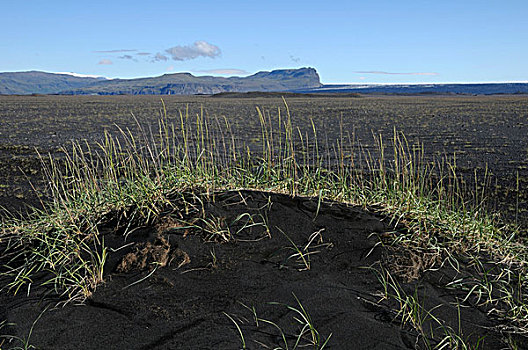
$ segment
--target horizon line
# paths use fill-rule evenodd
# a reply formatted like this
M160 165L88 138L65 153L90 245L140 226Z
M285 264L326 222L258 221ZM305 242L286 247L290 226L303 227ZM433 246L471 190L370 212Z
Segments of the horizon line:
M436 82L321 82L322 85L367 86L378 85L429 85L438 84L442 85L449 84L528 84L528 80L506 80L502 81L494 80L489 81L458 81ZM164 72L159 75L147 76L138 76L125 78L121 77L109 77L102 75L68 72L60 72L32 69L34 70L3 71L1 73L11 73L34 72L41 72L45 73L69 75L78 77L97 78L101 78L109 80L120 79L127 79L125 80L133 79L150 78L157 77L169 74L187 73L197 77L204 76L215 76L213 75L195 75L190 72L185 71L177 72ZM250 73L247 75L242 75L222 76L226 78L233 77L248 77L257 73Z
M363 82L341 83L320 83L326 85L342 85L347 86L353 85L357 86L376 85L430 85L439 84L443 85L450 84L503 84L514 83L512 84L519 83L524 84L528 83L528 80L507 80L503 81L461 81L439 82Z

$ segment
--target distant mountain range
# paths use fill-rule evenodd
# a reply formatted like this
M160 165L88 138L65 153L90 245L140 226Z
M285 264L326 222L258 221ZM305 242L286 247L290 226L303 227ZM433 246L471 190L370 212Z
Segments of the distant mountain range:
M245 77L232 77L194 76L189 73L166 74L161 76L132 79L111 79L81 76L67 73L49 73L36 71L0 73L0 94L51 94L74 95L114 95L119 94L142 95L180 95L238 93L255 92L282 92L318 94L331 94L335 93L350 94L477 94L505 94L528 93L528 83L493 83L471 84L392 84L388 85L374 84L327 85L321 84L319 75L314 68L301 68L264 71Z
M39 72L0 73L0 94L50 94L83 95L89 94L106 95L124 94L139 95L161 95L174 94L178 95L213 94L225 92L274 91L288 91L302 89L318 88L322 86L318 73L312 68L302 68L298 69L288 69L259 72L247 77L225 77L202 76L196 77L189 73L166 74L158 77L152 77L133 79L104 79L75 77L71 75Z

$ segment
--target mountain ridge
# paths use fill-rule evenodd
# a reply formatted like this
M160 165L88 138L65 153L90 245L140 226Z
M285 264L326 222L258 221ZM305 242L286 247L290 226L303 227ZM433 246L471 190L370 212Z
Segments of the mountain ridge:
M279 91L287 91L297 89L317 88L322 86L318 73L314 68L307 67L295 69L284 69L269 71L262 71L246 77L230 77L196 76L189 73L174 73L153 77L147 77L131 79L106 79L77 77L65 74L58 74L34 71L26 72L0 73L0 94L56 94L75 95L92 94L103 95L126 94L136 95L147 94L161 95L172 94L186 95L191 94L212 94L224 92Z
M475 94L479 95L500 94L528 94L528 83L520 82L488 83L438 83L396 84L322 84L315 68L305 67L294 69L280 69L269 71L261 71L246 77L218 77L209 75L195 76L190 73L168 73L154 77L145 77L130 79L108 79L101 77L85 76L72 73L53 73L36 71L0 73L0 94L6 95L49 94L76 95L115 95L119 94L140 95L193 95L197 94L216 95L226 93L239 93L243 94L251 92L268 93L278 93L282 92L308 94L337 94L341 95L352 94L384 94L407 95L430 94Z
M80 77L65 73L51 73L33 70L22 72L8 72L0 73L0 94L12 95L13 94L51 94L60 92L62 90L87 86L102 81L102 78Z

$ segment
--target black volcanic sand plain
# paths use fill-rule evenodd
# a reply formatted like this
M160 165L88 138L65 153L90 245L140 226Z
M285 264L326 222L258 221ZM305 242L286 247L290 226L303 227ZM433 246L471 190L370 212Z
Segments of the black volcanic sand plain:
M15 335L42 349L242 349L241 332L249 349L294 347L296 334L302 326L295 320L301 316L294 311L304 309L311 319L323 342L329 337L327 349L360 349L423 348L425 340L393 311L399 307L383 298L381 266L389 269L397 265L406 272L400 286L443 322L444 329L423 313L424 329L433 329L435 338L428 341L434 347L447 329L457 329L467 342L488 350L504 348L504 336L495 332L498 321L489 316L486 307L475 307L471 300L446 286L452 281L474 275L473 267L462 259L458 272L447 264L434 271L425 271L419 255L385 246L401 228L392 226L386 218L360 208L333 202L320 202L315 198L292 197L264 192L234 191L203 198L205 216L222 229L237 233L227 242L208 235L206 229L187 229L178 224L178 219L193 220L184 210L167 212L146 226L138 226L127 236L111 222L99 229L111 249L105 268L105 282L81 305L59 299L52 289L33 286L29 298L23 290L15 296L8 293L0 293L0 321L7 321L0 333ZM375 149L373 134L382 134L389 145L395 129L404 133L410 144L423 143L426 159L457 159L457 172L471 184L477 173L476 186L482 186L478 177L489 173L490 209L499 210L505 221L526 223L528 172L528 97L519 96L369 96L365 97L292 98L287 100L293 123L302 133L311 131L313 121L321 137L332 142L349 135L367 150ZM38 193L45 198L45 182L36 152L61 158L60 146L82 139L93 146L102 140L104 131L117 133L115 125L136 130L136 120L156 130L162 107L159 96L0 96L0 204L12 211L22 210L27 205L39 205ZM261 133L256 106L273 116L284 106L281 98L230 98L198 96L194 97L163 97L170 122L179 123L179 111L192 117L203 112L213 120L229 120L235 138L251 147ZM243 219L249 216L267 225L243 226ZM515 341L520 348L528 348L527 342L520 338ZM297 249L305 249L304 259L297 254ZM9 348L21 344L9 343L0 346ZM306 345L310 339L303 337L301 344Z
M511 222L515 220L526 225L528 221L528 99L525 95L463 96L388 96L287 98L293 125L304 133L312 134L312 120L320 137L332 144L342 136L346 141L350 137L366 151L375 148L374 135L382 135L386 144L390 145L395 130L404 134L410 145L423 145L425 157L433 161L446 159L450 162L456 161L456 171L470 183L468 187L475 188L475 173L480 191L485 182L491 209L502 212ZM34 190L28 184L28 178L39 188L41 165L35 153L58 155L59 148L75 140L85 140L93 145L103 139L103 132L118 133L116 125L124 129L137 130L137 121L156 130L162 110L161 96L39 96L0 96L0 203L11 210L24 208L25 204L39 205ZM179 125L179 111L193 118L201 113L222 123L224 117L229 121L235 138L250 145L261 133L256 106L276 118L278 107L284 109L283 101L274 94L269 97L251 97L246 98L195 96L163 96L169 121Z
M320 203L315 199L252 191L229 191L203 199L205 217L218 219L224 229L235 233L235 239L223 243L207 234L207 230L189 229L177 223L182 219L191 220L194 214L175 209L163 215L152 225L137 228L125 238L120 230L111 225L100 229L107 245L113 250L106 265L106 280L83 305L61 305L51 289L36 288L28 298L23 291L16 296L1 295L0 317L13 324L2 331L26 339L31 331L30 344L42 349L242 349L242 337L248 349L295 348L296 336L304 325L295 320L301 318L296 309L310 318L323 344L328 339L325 349L411 349L424 347L424 341L411 326L402 324L391 303L383 299L382 286L374 269L393 263L400 256L377 242L396 231L383 218L360 208L333 202ZM498 323L485 315L487 310L465 305L461 308L451 305L464 295L444 288L448 282L471 273L471 268L462 266L458 272L447 266L435 271L422 272L416 265L408 265L419 277L402 285L403 289L415 296L443 322L443 326L459 330L468 343L476 344L480 338L481 349L498 349L502 347L501 336L492 329ZM423 329L432 329L441 340L443 330L425 316ZM298 348L314 348L309 334L300 339ZM237 217L251 215L254 223L268 223L249 227ZM299 256L295 247L307 253L304 259ZM430 345L436 345L439 340L429 339Z

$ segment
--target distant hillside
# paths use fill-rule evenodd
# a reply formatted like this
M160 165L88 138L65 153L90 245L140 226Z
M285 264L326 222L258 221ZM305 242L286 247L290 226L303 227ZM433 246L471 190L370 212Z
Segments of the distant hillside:
M202 76L196 77L189 73L166 74L162 76L133 79L116 79L112 80L93 78L78 77L66 74L57 74L33 71L27 72L0 73L0 94L66 94L70 95L83 94L113 95L120 94L143 95L147 94L162 95L172 94L181 95L204 94L214 94L223 92L276 91L285 91L297 89L308 89L322 86L318 73L312 68L301 68L259 72L247 77L225 77Z
M78 77L67 74L60 74L35 71L27 72L14 72L0 73L0 94L50 94L59 92L65 90L75 89L88 86L103 80L99 78Z
M166 74L158 77L134 79L119 79L103 81L93 85L76 89L61 91L62 94L93 94L106 95L121 94L144 95L164 95L171 94L180 95L203 94L214 94L224 92L273 91L284 91L300 89L316 88L322 86L318 73L312 68L276 70L269 72L260 72L247 77L232 77L194 76L189 73Z
M265 93L281 92L309 94L335 94L355 96L359 94L400 94L404 95L425 94L474 94L479 95L528 93L528 83L491 83L469 84L394 84L386 85L374 84L322 85L317 71L313 68L301 68L299 69L285 69L259 72L248 77L229 77L195 76L189 73L166 74L161 76L132 79L114 79L110 80L102 78L80 77L68 74L40 72L36 71L24 72L0 73L0 94L19 94L110 95L120 94L141 95L190 95L199 94L216 95L227 97L249 97L257 95L236 95L250 92Z
M528 94L528 83L477 83L469 84L461 83L459 84L395 84L385 85L367 84L361 85L357 84L343 85L324 85L318 88L293 90L293 92L300 93L309 93L313 94L318 93L337 93L341 94L350 93L373 94L400 94L404 95L427 94L461 94L480 95L503 94Z

